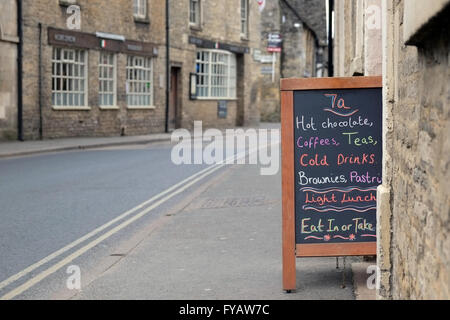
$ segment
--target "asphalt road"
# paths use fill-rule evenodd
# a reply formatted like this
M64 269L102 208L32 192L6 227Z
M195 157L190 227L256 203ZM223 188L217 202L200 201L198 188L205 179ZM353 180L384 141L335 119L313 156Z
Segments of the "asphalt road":
M0 283L74 241L186 178L204 169L206 165L188 165L176 166L170 161L171 145L166 142L152 145L47 154L43 155L0 160ZM0 297L16 287L40 271L45 269L44 266L3 288L0 284ZM148 217L161 215L162 209L149 212ZM76 247L60 256L62 257L75 250Z

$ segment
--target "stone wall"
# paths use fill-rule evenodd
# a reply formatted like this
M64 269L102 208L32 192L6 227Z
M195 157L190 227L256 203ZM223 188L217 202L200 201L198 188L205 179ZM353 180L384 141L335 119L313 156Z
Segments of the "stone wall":
M449 192L450 188L450 142L450 95L449 32L448 21L450 1L440 0L436 1L435 11L430 13L429 7L424 1L408 0L371 0L359 1L352 0L337 2L336 9L335 68L338 76L383 75L383 184L378 188L377 205L377 262L380 272L380 286L377 292L378 299L448 299L450 295L450 241L448 237L450 210ZM415 7L413 11L404 9L407 5ZM375 18L379 10L383 19ZM375 28L380 19L381 29ZM423 19L423 13L428 13L427 19ZM407 34L403 33L406 24L408 29Z
M271 74L263 74L261 82L262 94L262 119L269 121L279 121L279 78L296 78L326 76L327 72L327 38L325 1L319 0L288 0L286 1L267 1L266 6L262 14L262 29L261 38L263 45L263 54L268 54L266 50L268 33L281 33L283 40L283 52L274 54L276 59L274 81ZM270 69L271 63L265 64Z
M301 24L290 23L289 26L287 23L282 26L282 31L284 42L283 50L282 54L281 75L282 78L305 78L314 77L316 74L316 49L317 51L316 41L312 32L305 28L305 26Z
M28 139L39 139L39 129L41 125L43 138L53 138L83 136L99 136L138 135L164 131L165 123L165 5L163 1L149 1L148 21L135 21L133 14L132 1L122 0L103 1L99 0L77 0L77 5L81 6L81 30L76 31L93 34L103 32L122 35L128 40L136 40L155 44L158 48L159 55L153 59L154 109L129 109L126 102L126 83L125 79L126 54L117 54L117 108L105 110L99 107L98 96L98 64L100 51L88 49L88 104L89 110L57 110L52 108L51 97L51 61L53 46L48 44L48 26L67 30L67 7L57 0L25 0L23 7L24 48L23 65L24 107L23 111L24 137ZM40 120L39 100L39 82L42 86L42 124ZM42 46L42 74L39 80L39 42ZM39 33L39 22L42 27L42 34Z
M343 0L341 1L335 1L335 14L336 18L335 23L334 54L334 68L336 76L368 76L381 75L382 71L382 19L381 0Z
M265 63L261 64L261 68L269 69L272 68L273 64L268 57L275 55L275 66L273 79L271 73L267 73L261 74L261 80L260 84L261 94L261 119L264 121L280 121L280 87L279 87L281 75L281 54L267 52L268 37L270 33L281 33L281 13L279 1L267 1L261 18L261 39L262 47L261 54L267 57Z
M436 16L433 25L419 47L405 46L403 33L404 19L404 1L397 1L393 4L387 4L387 21L392 22L388 27L386 39L387 52L393 53L385 74L385 86L388 91L384 101L393 109L387 122L390 126L386 151L391 162L386 168L384 188L390 192L390 198L383 201L389 202L383 213L390 218L390 229L380 229L381 234L390 239L389 243L383 242L380 249L391 261L380 261L385 281L379 293L381 298L408 299L448 299L450 295L450 241L448 237L450 210L449 196L450 184L450 142L450 113L449 30L447 20L450 8Z
M319 71L317 67L318 60L321 60L324 68L326 65L326 51L327 43L326 14L325 1L317 0L287 0L285 1L280 1L280 9L282 17L281 30L284 39L284 43L282 56L281 75L284 78L291 78L314 77L324 74L323 70Z
M18 77L17 66L18 39L17 30L17 13L16 0L4 0L0 2L0 140L12 140L17 139L17 75Z
M194 121L202 120L204 127L214 127L253 126L259 124L260 116L260 98L261 94L259 85L260 77L259 70L261 64L253 59L253 51L261 49L260 34L260 15L256 1L249 1L248 32L246 37L241 37L240 26L240 0L228 0L224 1L201 1L201 25L189 25L189 1L171 1L170 14L171 66L181 68L181 80L179 84L179 93L180 123L183 128L193 128ZM249 48L248 53L237 53L237 94L236 99L227 100L228 114L226 118L218 118L218 99L190 99L190 74L196 72L196 45L188 43L190 36L205 40Z
M328 38L327 29L326 2L321 0L288 0L291 5L296 8L298 13L301 17L303 22L316 34L320 46L327 45L327 36Z

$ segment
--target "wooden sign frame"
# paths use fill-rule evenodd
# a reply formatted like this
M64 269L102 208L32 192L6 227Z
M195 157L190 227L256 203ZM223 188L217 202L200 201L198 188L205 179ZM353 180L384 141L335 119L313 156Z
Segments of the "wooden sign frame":
M296 289L296 257L322 257L376 255L376 242L360 243L340 243L318 244L296 244L295 233L295 197L294 164L294 92L308 90L343 89L372 88L382 88L382 76L376 76L372 77L321 78L287 79L281 79L281 108L282 162L282 243L283 277L283 289L289 292Z

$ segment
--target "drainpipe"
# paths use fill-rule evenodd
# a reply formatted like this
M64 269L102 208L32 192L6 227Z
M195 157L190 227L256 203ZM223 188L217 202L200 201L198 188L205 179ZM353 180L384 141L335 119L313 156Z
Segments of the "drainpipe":
M17 69L18 74L17 79L18 108L18 141L24 141L23 130L23 88L22 84L23 74L23 29L22 22L23 24L22 17L22 0L17 0L17 24L19 41L18 46Z
M38 79L39 83L38 87L39 95L39 136L40 140L43 140L43 117L42 112L43 108L42 93L43 95L42 88L42 79L43 81L42 74L42 24L40 23L38 24L39 32L39 54L38 61L39 59L38 66L39 70L38 71Z
M169 131L169 114L170 92L170 15L169 0L166 0L166 101L165 124L165 132L168 133Z
M328 22L329 27L328 34L328 76L333 78L334 74L334 63L333 58L334 60L333 49L334 46L333 41L333 20L334 4L334 0L328 0L328 8L329 6L328 15Z

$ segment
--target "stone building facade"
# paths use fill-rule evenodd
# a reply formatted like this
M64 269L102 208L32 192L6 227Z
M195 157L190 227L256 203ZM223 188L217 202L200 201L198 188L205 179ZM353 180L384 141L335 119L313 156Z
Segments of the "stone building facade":
M377 293L379 299L450 299L450 240L448 236L450 224L450 173L450 142L450 91L449 32L448 19L450 12L450 0L421 1L417 0L367 0L363 1L342 1L336 8L335 52L337 57L336 68L341 76L383 74L383 183L378 189L377 206L377 262L380 272L380 286ZM364 50L355 48L355 41L359 38ZM358 35L357 22L363 26L363 35Z
M297 78L322 77L327 75L327 47L326 2L321 0L280 0L281 19L281 30L285 44L282 56L281 74L282 78Z
M220 127L258 124L260 119L260 61L254 58L254 52L260 49L260 14L257 2L252 0L207 1L201 0L170 1L169 29L166 24L166 1L158 0L6 0L1 2L0 30L1 62L0 79L9 79L0 83L0 137L32 139L89 136L139 135L170 130L180 127L191 128L195 120L202 120L205 126ZM23 51L21 57L22 71L17 71L17 3L22 3L21 19ZM24 88L19 112L15 82L21 83ZM10 81L17 74L20 81ZM166 57L169 44L170 62Z
M170 121L172 127L192 128L194 121L201 120L206 127L248 126L258 124L260 119L260 100L259 75L260 62L253 59L253 52L260 49L260 14L256 1L246 0L207 1L203 0L187 0L185 1L170 1L170 72L172 76L171 90ZM179 90L173 90L175 86Z
M348 0L342 1L335 1L334 8L335 13L334 40L334 66L335 76L374 76L382 74L382 23L381 0L366 0L360 1Z
M136 135L164 131L165 119L165 91L164 86L165 62L164 27L165 6L163 1L140 1L118 0L109 1L91 0L24 0L23 5L23 134L25 139L51 138L83 136Z
M319 0L281 0L279 1L267 1L262 12L262 28L261 37L263 48L263 55L269 58L272 53L267 53L268 38L270 33L279 33L283 40L281 53L275 53L274 76L270 73L263 73L261 81L262 95L261 114L263 120L270 121L279 121L279 78L288 78L319 77L327 76L327 26L325 1ZM265 58L266 68L272 68L270 59Z
M0 2L0 140L5 140L17 139L17 125L18 117L17 113L18 107L18 94L17 90L18 84L18 66L17 61L19 40L17 22L17 0L4 0Z
M261 79L260 83L261 93L261 119L264 121L280 121L280 89L279 85L281 76L281 53L271 53L267 51L268 39L270 33L277 33L281 34L281 20L282 18L280 6L278 1L266 1L262 11L261 24L261 36L262 48L258 58L259 58L262 64L261 67ZM275 57L275 64L273 61L273 54ZM274 66L273 75L272 77L272 69Z

